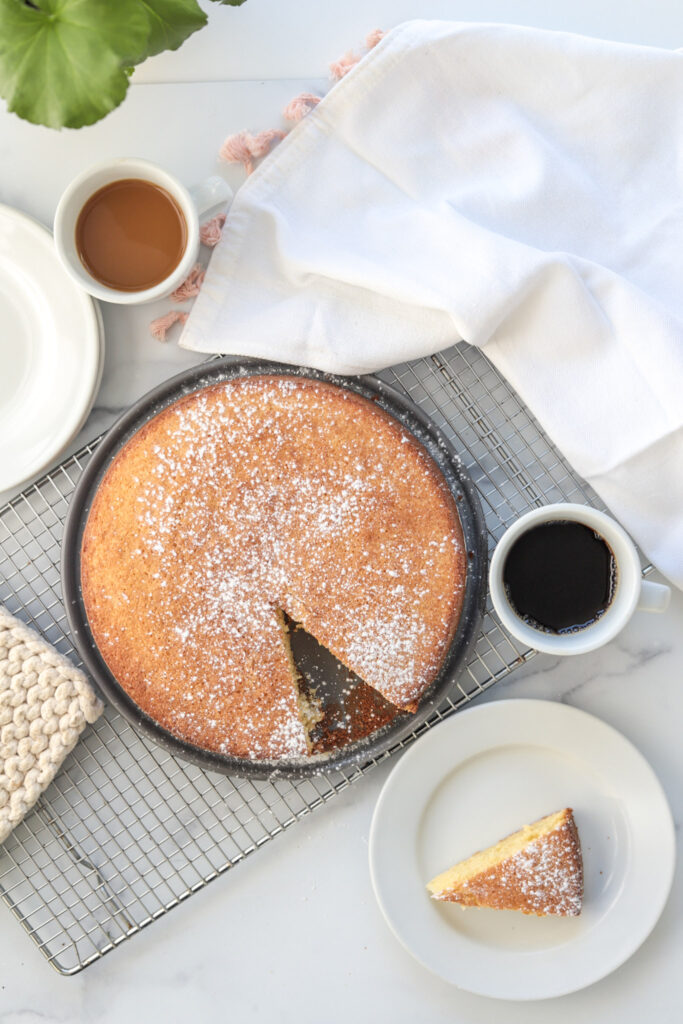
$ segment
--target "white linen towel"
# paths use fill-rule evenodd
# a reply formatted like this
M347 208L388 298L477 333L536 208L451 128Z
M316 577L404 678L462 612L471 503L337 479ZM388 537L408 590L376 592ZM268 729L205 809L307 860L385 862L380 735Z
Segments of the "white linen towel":
M186 348L266 357L354 375L434 352L462 339L480 347L512 384L577 471L586 478L658 567L683 588L683 54L519 27L417 21L391 31L280 144L239 190L180 343Z

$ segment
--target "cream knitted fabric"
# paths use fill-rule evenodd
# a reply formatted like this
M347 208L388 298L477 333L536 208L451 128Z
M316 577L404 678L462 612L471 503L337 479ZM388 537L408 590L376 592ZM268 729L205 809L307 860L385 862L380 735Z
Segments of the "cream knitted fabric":
M66 756L73 748L86 723L95 722L104 708L83 673L34 632L0 606L0 844L32 807L53 779Z

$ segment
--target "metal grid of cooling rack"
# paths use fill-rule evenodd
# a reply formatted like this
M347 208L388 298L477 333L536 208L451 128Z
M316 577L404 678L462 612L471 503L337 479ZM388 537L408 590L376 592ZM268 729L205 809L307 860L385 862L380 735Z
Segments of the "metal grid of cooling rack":
M335 772L302 781L252 781L204 771L149 744L110 706L95 726L88 729L37 807L13 832L0 852L0 894L48 961L63 974L75 974L162 915L365 774L377 761L358 769ZM384 372L380 375L419 404L451 440L476 483L484 508L491 548L507 525L530 507L553 501L598 502L588 487L575 476L510 388L478 350L464 345ZM78 660L68 634L61 597L59 563L62 528L71 493L96 444L94 440L0 509L0 601L69 657ZM451 695L430 720L396 750L502 678L534 652L520 649L501 629L489 608L471 661Z

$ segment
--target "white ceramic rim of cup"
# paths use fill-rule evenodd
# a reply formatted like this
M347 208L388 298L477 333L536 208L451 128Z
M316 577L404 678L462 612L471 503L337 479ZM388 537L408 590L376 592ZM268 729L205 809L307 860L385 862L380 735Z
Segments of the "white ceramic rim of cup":
M121 158L92 165L71 181L60 198L54 219L54 240L59 259L73 280L90 294L101 300L121 304L137 304L149 302L167 296L186 278L196 261L199 249L199 222L195 205L188 190L171 174L152 162L136 158ZM103 285L90 275L80 260L75 242L75 231L78 215L92 194L112 182L131 177L141 178L162 187L176 200L186 220L187 232L187 244L182 259L170 275L154 287L137 291L120 291Z
M587 653L610 641L622 630L636 608L640 594L641 580L640 562L635 546L621 526L606 514L589 506L571 503L557 503L534 509L522 516L506 530L496 546L491 561L489 575L489 587L493 606L506 630L514 637L537 651L560 655ZM535 524L564 520L579 522L594 529L606 541L614 556L617 568L617 579L613 598L604 614L592 624L570 634L552 634L536 629L523 621L510 604L503 583L503 569L506 557L515 541Z

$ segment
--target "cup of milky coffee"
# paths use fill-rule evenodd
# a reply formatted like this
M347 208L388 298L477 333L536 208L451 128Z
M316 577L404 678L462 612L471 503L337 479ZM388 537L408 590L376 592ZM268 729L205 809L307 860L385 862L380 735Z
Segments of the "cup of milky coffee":
M586 653L610 641L626 624L635 610L662 612L668 607L671 593L668 586L643 579L637 550L623 528L609 516L589 506L569 503L560 503L537 508L522 516L506 530L496 547L490 564L489 583L493 606L506 630L524 644L539 651L560 655Z
M199 217L211 208L230 200L232 192L222 178L215 177L190 190L164 169L148 161L130 158L97 164L76 177L66 189L58 204L54 224L55 245L60 259L70 276L95 298L110 302L128 304L149 302L169 294L183 282L196 262L199 249Z

